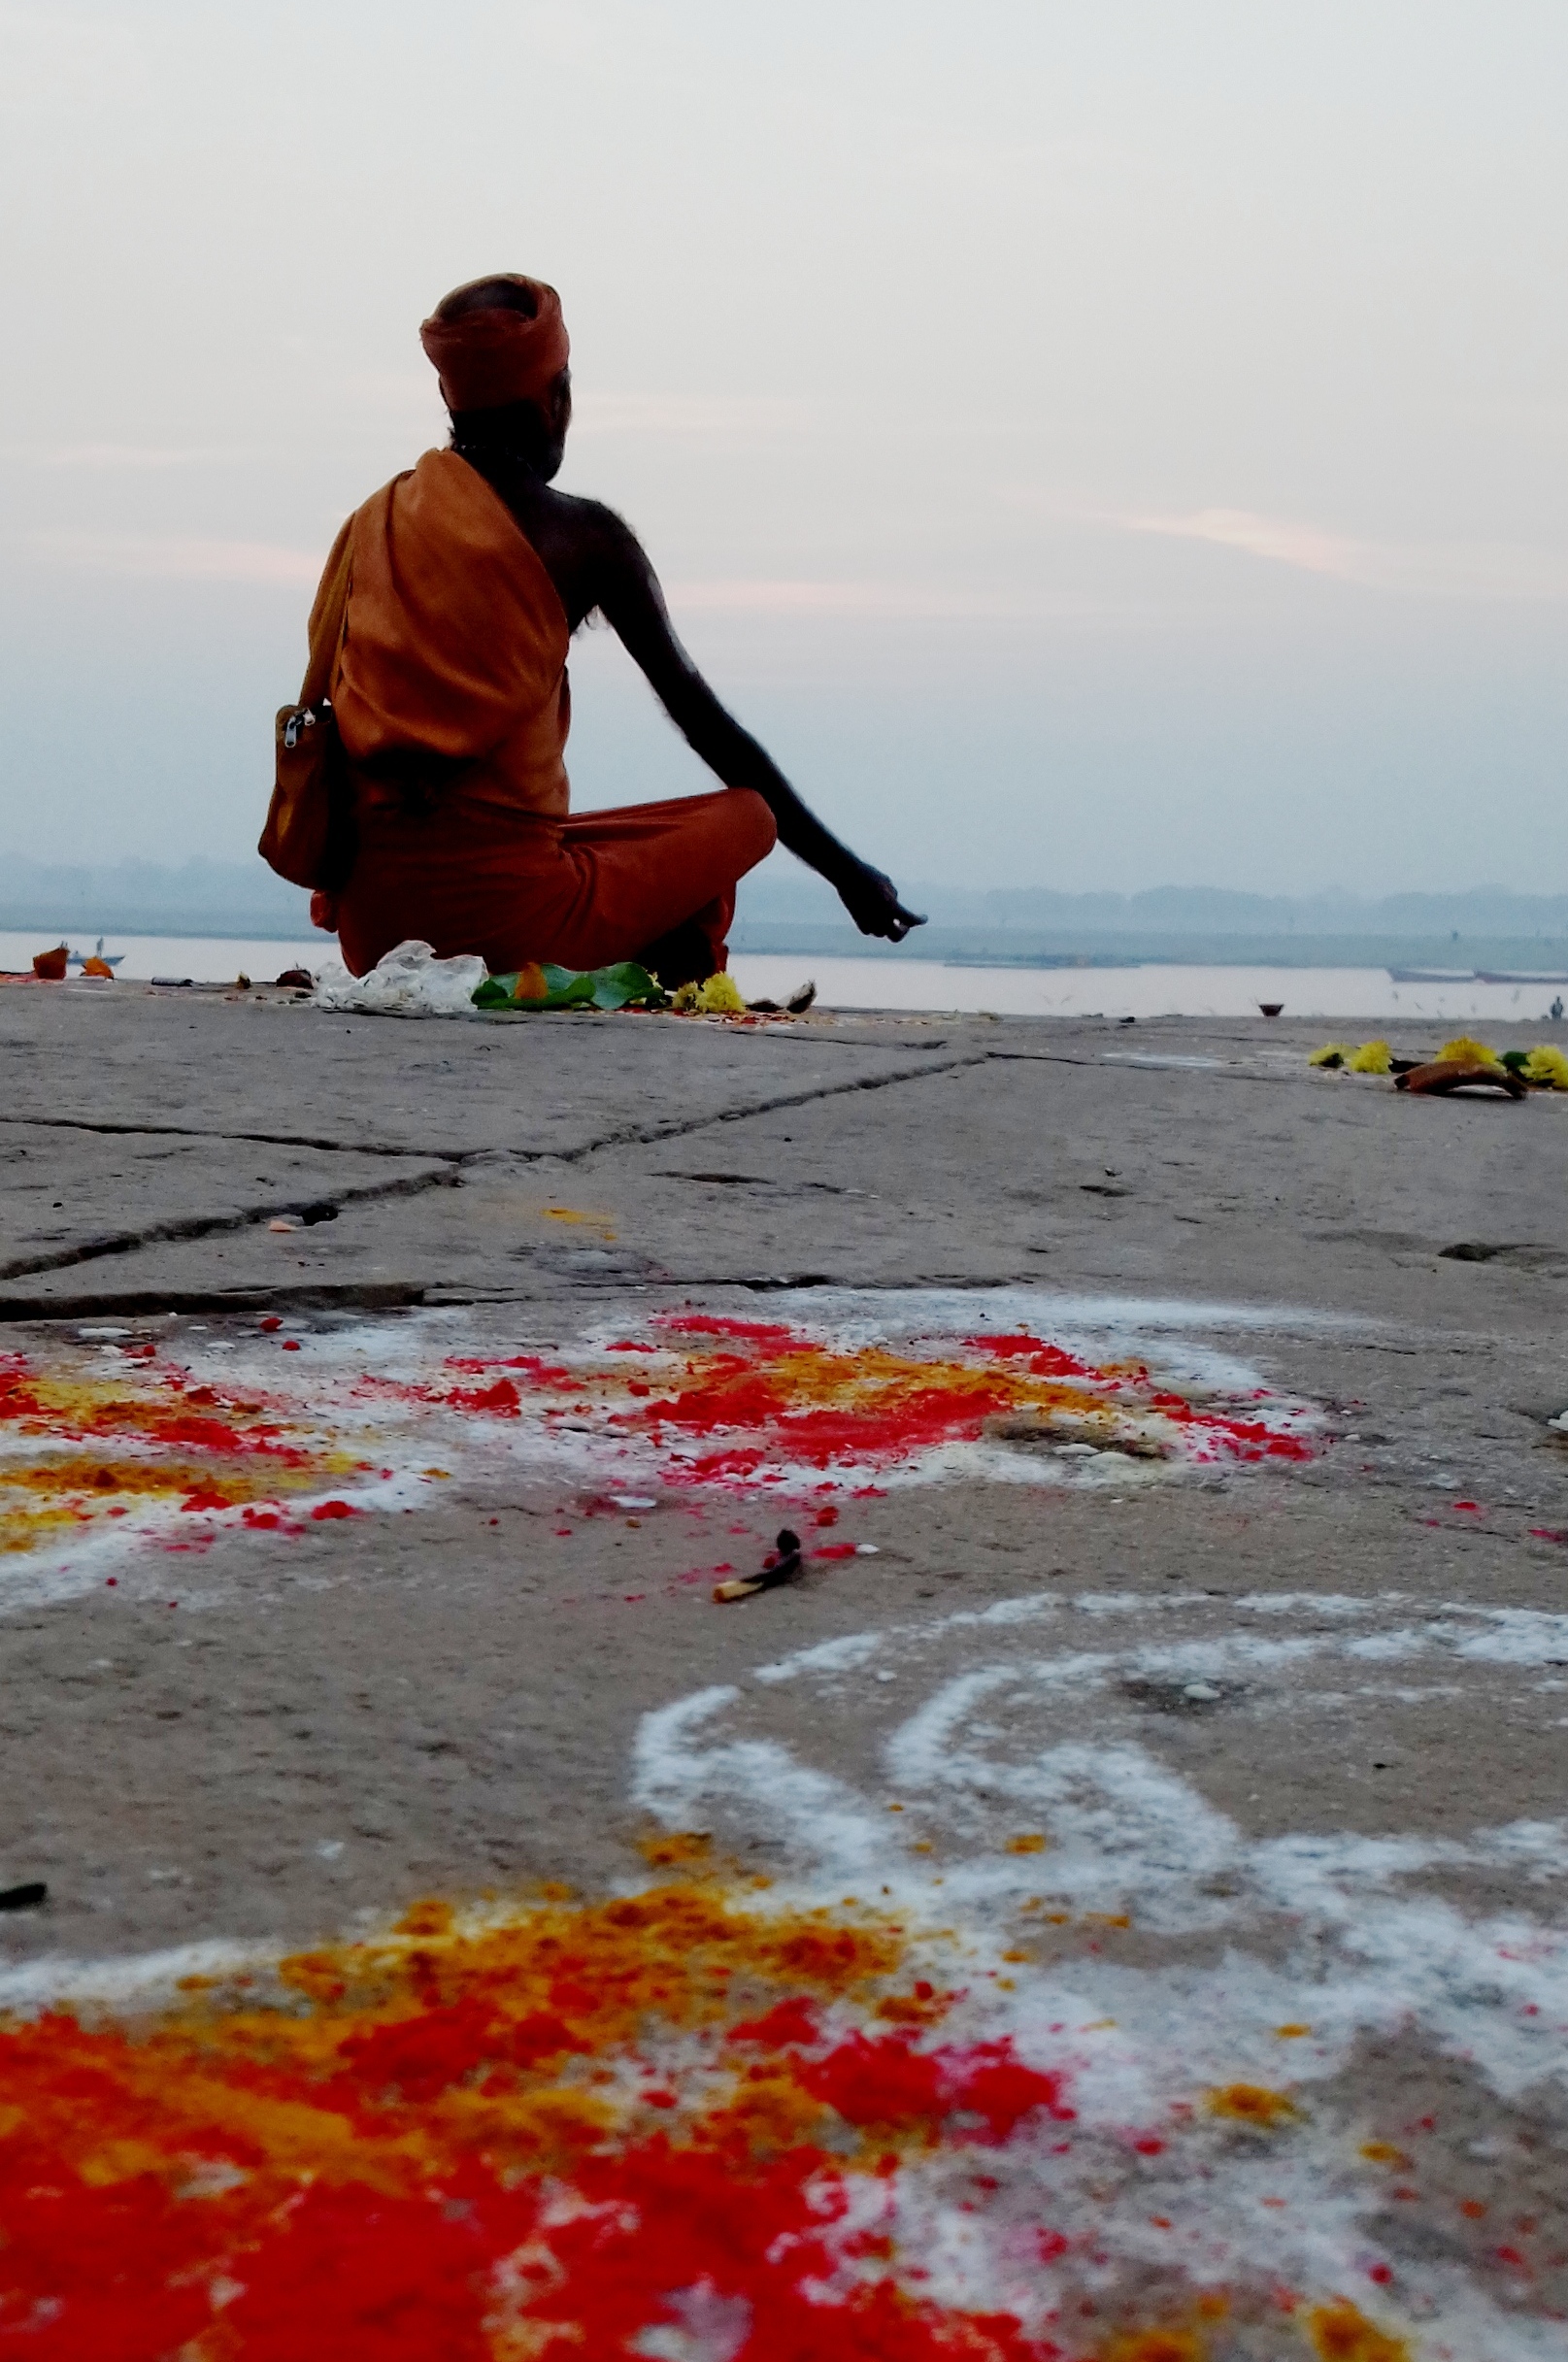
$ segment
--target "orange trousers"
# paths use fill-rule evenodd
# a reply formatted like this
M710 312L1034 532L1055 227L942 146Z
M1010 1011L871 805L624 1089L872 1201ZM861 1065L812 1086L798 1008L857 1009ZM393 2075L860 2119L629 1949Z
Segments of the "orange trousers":
M724 969L738 879L764 858L776 842L775 820L763 797L749 789L728 788L701 795L554 819L487 808L412 814L380 797L359 799L358 845L351 876L335 904L341 949L349 970L362 976L402 940L427 940L439 957L479 952L492 973L511 973L530 959L584 971L633 957L653 970L667 988Z

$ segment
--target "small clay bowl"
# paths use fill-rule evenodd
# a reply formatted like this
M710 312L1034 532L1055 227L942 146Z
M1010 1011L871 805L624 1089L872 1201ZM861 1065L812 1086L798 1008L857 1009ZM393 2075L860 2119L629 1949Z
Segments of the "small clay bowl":
M1260 1003L1258 1006L1261 1014L1268 1018L1278 1017L1283 1013L1284 1003Z

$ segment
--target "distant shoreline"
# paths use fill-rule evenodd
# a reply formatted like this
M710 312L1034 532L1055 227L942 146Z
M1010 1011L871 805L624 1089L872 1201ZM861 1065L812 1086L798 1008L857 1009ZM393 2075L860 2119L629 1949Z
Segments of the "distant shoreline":
M1269 969L1291 973L1342 969L1442 973L1455 981L1482 971L1507 975L1508 981L1554 981L1568 970L1568 939L1486 937L1455 944L1390 936L1330 939L1214 937L1139 939L1076 948L1018 948L976 942L973 930L923 928L898 947L858 937L849 929L741 924L730 937L732 956L930 965L951 969L1063 975L1152 969ZM111 950L146 944L227 943L297 952L307 943L320 959L336 952L336 937L302 927L182 924L118 928L106 921L73 925L15 923L0 913L0 934L40 950L65 938L73 950L89 948L100 934Z

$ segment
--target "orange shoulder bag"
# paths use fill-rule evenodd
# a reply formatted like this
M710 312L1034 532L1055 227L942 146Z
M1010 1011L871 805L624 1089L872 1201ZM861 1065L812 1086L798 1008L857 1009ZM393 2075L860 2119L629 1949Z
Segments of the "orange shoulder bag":
M309 660L298 703L279 710L275 724L275 782L258 851L277 873L292 883L332 894L347 882L354 853L352 794L344 749L328 695L333 668L345 633L351 573L351 532L344 528L335 566L322 586L312 615Z

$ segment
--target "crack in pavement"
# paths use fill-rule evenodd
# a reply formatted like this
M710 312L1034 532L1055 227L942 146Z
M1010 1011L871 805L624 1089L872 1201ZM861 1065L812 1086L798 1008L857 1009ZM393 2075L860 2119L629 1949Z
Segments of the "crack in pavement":
M163 1315L183 1317L262 1313L281 1308L286 1312L384 1311L417 1309L433 1302L460 1304L489 1302L488 1297L447 1296L420 1283L383 1281L318 1282L315 1283L240 1286L230 1289L100 1291L62 1298L0 1296L0 1323L74 1322L92 1317L154 1318Z
M416 1159L427 1158L461 1164L483 1150L397 1146L358 1140L350 1143L318 1136L141 1121L130 1122L10 1113L5 1119L16 1126L73 1130L108 1136L143 1136L219 1141L274 1147L310 1148L323 1152Z
M435 1187L461 1185L463 1165L502 1156L523 1163L576 1163L608 1148L651 1144L832 1097L916 1082L984 1064L991 1053L987 1050L829 1084L658 1125L626 1126L567 1150L477 1148L427 1152L442 1160L442 1169L303 1200L299 1196L237 1213L188 1216L91 1238L50 1253L0 1262L0 1281L66 1269L150 1247L238 1232L290 1214L331 1218L345 1209L421 1193ZM117 1125L20 1116L14 1123L117 1133L146 1132L198 1139L231 1139L271 1146L312 1146L335 1150L421 1158L425 1150L309 1141L252 1132L183 1131L174 1126ZM0 1298L0 1318L64 1317L62 1305L46 1299ZM799 1280L761 1278L723 1283L758 1288L837 1283L811 1274ZM100 1296L76 1301L72 1314L124 1307L129 1300L122 1290L113 1300ZM428 1301L425 1289L411 1286L391 1300L382 1293L367 1301L417 1304ZM202 1296L202 1308L239 1298ZM176 1299L162 1291L154 1301L167 1309ZM256 1290L240 1291L249 1300ZM271 1301L279 1291L263 1291Z
M117 1254L135 1252L149 1246L190 1241L242 1230L292 1214L309 1222L332 1218L349 1206L423 1193L430 1188L458 1185L457 1172L444 1168L432 1174L399 1176L395 1181L347 1189L329 1197L290 1198L225 1214L190 1215L150 1224L140 1230L101 1234L49 1254L16 1258L0 1265L0 1279L10 1280L68 1268Z
M1287 1085L1303 1079L1291 1072L1265 1072L1218 1060L1194 1067L1189 1060L1155 1052L1102 1052L1086 1056L1065 1051L1010 1049L996 1048L983 1053L987 1060L999 1062L1058 1063L1097 1069L1108 1066L1139 1073L1172 1074L1206 1081Z
M510 1156L521 1161L576 1162L606 1148L651 1144L727 1122L805 1105L820 1099L923 1080L984 1063L996 1053L984 1050L932 1063L928 1058L919 1066L830 1083L652 1126L624 1126L566 1148L530 1148L493 1145L462 1148L331 1139L322 1136L149 1122L128 1122L11 1113L5 1119L14 1126L76 1130L102 1135L165 1137L316 1149L320 1152L442 1161L455 1168L484 1157ZM0 1278L19 1270L46 1266L0 1267Z
M909 1081L920 1081L985 1064L993 1053L984 1050L930 1063L799 1091L660 1125L623 1127L571 1150L514 1151L522 1159L575 1162L608 1148L656 1144L726 1123L808 1105L827 1098L882 1089Z

